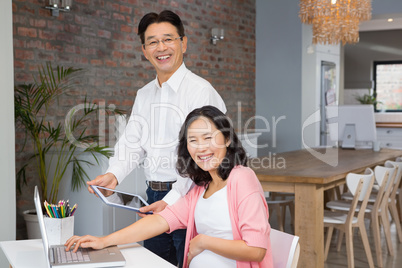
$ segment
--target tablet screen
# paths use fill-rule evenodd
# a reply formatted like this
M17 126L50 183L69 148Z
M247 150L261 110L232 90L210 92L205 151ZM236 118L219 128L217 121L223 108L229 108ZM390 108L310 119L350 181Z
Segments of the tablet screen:
M135 194L127 193L120 191L106 188L98 186L91 186L98 195L105 203L109 205L116 206L137 211L138 211L138 209L144 206L146 206L149 204L140 196Z

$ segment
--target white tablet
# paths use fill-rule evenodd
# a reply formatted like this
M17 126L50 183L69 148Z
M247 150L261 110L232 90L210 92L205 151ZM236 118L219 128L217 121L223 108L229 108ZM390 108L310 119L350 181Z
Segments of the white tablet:
M148 206L148 204L141 196L131 193L127 193L120 191L99 186L91 186L94 191L101 199L105 204L116 207L132 210L136 212L140 212L139 209L144 206ZM147 212L146 214L152 214L152 212Z

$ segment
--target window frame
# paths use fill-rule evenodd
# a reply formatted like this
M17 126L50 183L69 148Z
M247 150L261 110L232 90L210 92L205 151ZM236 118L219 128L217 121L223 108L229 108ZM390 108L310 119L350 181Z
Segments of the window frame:
M389 65L398 64L402 65L402 60L390 60L386 61L374 61L373 64L373 95L376 99L377 97L377 66L380 65ZM375 110L375 112L381 112L379 111L388 112L402 112L402 109L393 109L379 110L377 107L377 102L374 106Z

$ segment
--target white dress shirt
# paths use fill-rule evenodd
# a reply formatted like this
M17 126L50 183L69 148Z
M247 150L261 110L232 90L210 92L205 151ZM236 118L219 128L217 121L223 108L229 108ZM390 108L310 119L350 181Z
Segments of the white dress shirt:
M188 70L183 63L175 73L163 84L159 85L157 78L138 90L130 118L124 131L114 148L114 156L110 158L107 172L115 175L119 183L135 168L142 164L145 172L146 180L167 182L176 181L173 185L172 190L162 199L170 205L174 203L188 192L192 184L190 179L181 177L177 172L175 167L177 159L177 150L179 131L186 117L192 110L207 105L215 106L226 114L226 108L222 99L209 82Z

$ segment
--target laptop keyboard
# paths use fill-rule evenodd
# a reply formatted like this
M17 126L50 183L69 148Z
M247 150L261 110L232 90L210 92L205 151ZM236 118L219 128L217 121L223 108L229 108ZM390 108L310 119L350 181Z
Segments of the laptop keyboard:
M85 262L89 262L90 260L88 253L88 250L84 248L79 248L79 250L75 253L71 251L66 252L64 247L56 247L58 248L53 248L54 252L54 256L57 256L57 260L56 263L66 263Z

